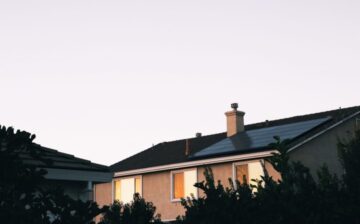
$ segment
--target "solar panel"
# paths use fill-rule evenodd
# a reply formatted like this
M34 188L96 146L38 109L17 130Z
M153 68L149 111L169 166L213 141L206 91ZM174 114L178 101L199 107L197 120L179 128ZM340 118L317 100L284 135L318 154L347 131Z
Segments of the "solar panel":
M331 119L330 117L325 117L327 118L323 118L299 122L289 124L281 125L246 131L237 134L212 145L192 155L192 159L193 158L216 155L218 154L233 153L254 149L265 147L274 142L274 136L279 136L282 140L289 139L293 139L301 135L327 121Z

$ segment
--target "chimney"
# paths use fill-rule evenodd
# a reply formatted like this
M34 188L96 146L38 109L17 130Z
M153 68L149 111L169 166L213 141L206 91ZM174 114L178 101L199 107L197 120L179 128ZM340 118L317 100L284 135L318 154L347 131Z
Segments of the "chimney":
M236 103L232 103L230 107L234 110L226 112L225 114L227 118L227 137L233 136L234 135L240 132L244 131L244 117L245 113L237 110L238 106L238 104Z

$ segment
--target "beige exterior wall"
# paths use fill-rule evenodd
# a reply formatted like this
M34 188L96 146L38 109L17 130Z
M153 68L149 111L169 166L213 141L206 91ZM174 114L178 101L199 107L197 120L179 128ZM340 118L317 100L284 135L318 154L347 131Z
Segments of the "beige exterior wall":
M310 168L312 174L316 179L317 175L316 172L323 164L327 164L330 171L331 172L341 176L344 172L342 167L339 161L338 155L338 151L337 147L338 139L348 139L354 137L354 132L356 128L356 117L347 121L333 129L326 132L312 140L306 143L290 153L291 160L296 161L301 161L306 167Z
M265 162L265 168L267 171L269 175L270 176L274 179L273 180L277 181L281 180L281 176L280 173L277 172L269 162Z
M166 171L164 172L160 172L148 174L143 175L143 197L148 201L152 201L157 208L157 213L161 214L162 220L171 220L175 219L178 215L184 215L184 209L180 202L171 201L171 171ZM212 168L215 180L221 180L222 183L226 183L228 187L228 178L232 178L232 163L228 163L224 164L220 164L209 166ZM205 169L204 167L197 167L197 174L198 182L205 180L203 173ZM199 198L203 196L202 192L198 191Z
M217 182L218 181L220 181L223 186L226 187L230 187L229 178L231 178L233 177L233 173L232 164L234 163L225 163L223 164L216 164L208 166L207 167L211 168L214 176L214 180ZM198 167L198 182L200 182L205 181L205 177L204 174L205 170L205 166L201 167ZM201 191L197 193L199 193L199 197L203 197L204 195L205 194Z
M171 202L171 182L170 171L166 171L164 172L160 172L156 173L146 174L142 176L143 184L143 197L148 201L153 202L157 209L156 212L160 214L163 220L175 219L179 215L184 214L184 210L180 202Z
M171 201L171 172L176 170L172 170L146 174L142 175L142 196L148 201L153 202L157 209L156 212L162 215L161 216L162 220L174 220L178 216L184 214L184 209L180 202L176 201L177 202ZM229 187L229 178L232 178L233 174L233 161L228 163L224 163L207 166L212 168L215 181L220 180L224 186ZM103 205L110 204L112 201L112 187L110 182L106 184L102 184L96 185L95 194L96 200L98 204ZM203 174L206 167L197 167L197 181L199 182L205 179ZM276 176L276 172L268 164L265 166L269 168L269 173ZM198 191L198 196L200 197L204 196L203 192ZM186 170L192 168L187 168Z
M101 207L105 205L110 205L112 202L112 182L108 182L110 183L106 183L96 184L94 188L94 201L96 201L99 206L100 207ZM100 221L101 219L101 215L98 215L95 219L96 223Z
M112 182L108 182L110 183L105 183L97 184L95 185L94 194L94 198L98 205L102 207L102 206L111 204L112 202Z
M157 208L157 212L162 215L161 216L163 220L170 220L175 219L179 215L184 215L184 210L180 202L171 202L171 180L170 171L165 172L161 172L143 175L143 197L147 200L153 202ZM214 180L216 181L220 180L224 187L230 187L229 178L233 177L233 161L228 163L217 164L206 166L211 168L214 176ZM204 174L205 166L201 167L197 167L197 183L205 180ZM265 166L268 171L270 175L274 176L274 180L279 178L279 174L272 168L271 164L265 163ZM198 196L203 197L204 195L202 191L198 191Z

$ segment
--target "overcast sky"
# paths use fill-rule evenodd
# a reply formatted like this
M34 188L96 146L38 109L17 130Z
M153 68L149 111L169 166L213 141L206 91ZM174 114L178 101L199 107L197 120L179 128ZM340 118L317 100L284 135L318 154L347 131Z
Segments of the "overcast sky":
M246 111L245 122L250 123L356 105L360 105L360 1L330 0L275 1L183 0L103 0L99 1L83 0L21 0L0 0L0 123L37 134L36 143L100 163L109 165L160 142L192 137L198 132L209 134L226 131L224 111L229 110L231 102L238 102L240 110Z

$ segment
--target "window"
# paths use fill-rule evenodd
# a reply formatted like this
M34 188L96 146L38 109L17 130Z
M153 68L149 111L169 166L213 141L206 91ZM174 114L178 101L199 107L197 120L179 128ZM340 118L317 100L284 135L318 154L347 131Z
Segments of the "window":
M194 195L194 197L197 197L197 188L193 186L197 181L197 173L196 169L192 170L188 170L178 171L171 172L171 200L174 201L178 201L182 198L191 197L191 195Z
M235 163L233 166L233 180L237 180L241 183L244 183L245 180L248 184L256 184L251 180L256 179L261 180L261 176L265 175L264 174L262 165L260 161L251 161L247 162Z
M115 180L114 181L114 200L118 200L123 202L124 203L128 203L132 201L134 193L138 193L141 194L142 189L141 178L139 177L134 177L130 178L123 178Z

